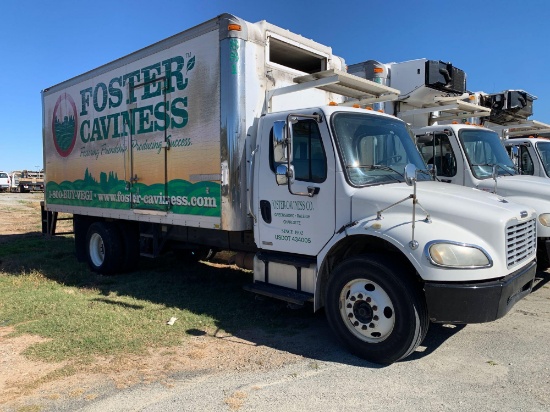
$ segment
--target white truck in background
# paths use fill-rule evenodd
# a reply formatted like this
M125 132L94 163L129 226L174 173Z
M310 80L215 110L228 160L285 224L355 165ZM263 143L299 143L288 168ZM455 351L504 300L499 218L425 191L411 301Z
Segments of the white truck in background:
M10 178L7 172L0 171L0 192L5 191L9 191L10 185Z
M406 121L411 126L416 137L417 146L427 164L434 164L434 172L439 181L475 188L500 195L511 201L527 205L537 211L538 254L540 267L547 267L550 263L550 181L539 177L520 175L516 170L497 133L487 128L471 124L482 123L484 118L490 118L496 121L509 121L529 110L529 101L524 99L524 105L515 104L525 95L513 95L509 101L513 109L505 112L494 107L505 108L499 98L485 95L486 101L478 101L478 95L469 93L466 88L466 73L449 63L424 59L419 59L405 62L384 64L373 60L349 66L348 71L367 79L381 78L377 82L400 90L401 94L398 99L385 103L384 110Z
M76 77L42 91L46 185L44 202L45 232L53 235L57 213L73 213L76 257L87 262L92 270L109 275L134 268L140 256L155 257L168 250L196 260L212 249L237 251L237 261L253 269L253 282L247 290L298 304L311 302L315 311L325 306L328 321L338 338L356 355L377 363L391 363L410 355L425 337L430 322L477 323L498 319L531 290L536 269L536 214L532 208L513 203L496 195L433 181L405 123L393 116L353 107L398 97L400 91L343 72L344 62L327 47L263 21L254 24L226 14Z

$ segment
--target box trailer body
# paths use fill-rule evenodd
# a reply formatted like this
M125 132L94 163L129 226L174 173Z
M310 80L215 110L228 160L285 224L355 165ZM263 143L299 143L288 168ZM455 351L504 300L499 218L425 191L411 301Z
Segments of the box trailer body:
M333 55L331 49L265 22L249 23L231 15L223 15L137 52L43 91L45 190L45 214L73 213L77 256L97 271L108 274L134 267L139 256L155 256L170 248L182 255L200 257L210 248L236 251L255 273L249 291L298 303L312 302L314 310L325 306L329 323L339 338L357 355L379 363L390 363L411 354L425 336L429 321L463 323L487 322L504 316L517 301L530 292L535 272L536 223L534 210L489 193L441 183L418 171L426 167L404 122L392 116L353 107L354 102L378 102L398 95L398 90L345 73L343 59ZM511 242L510 232L523 241Z
M350 66L349 70L367 79L376 76L375 70L384 74L384 84L398 88L403 92L397 100L385 103L384 109L409 123L417 137L417 143L426 163L435 165L435 174L440 181L457 184L499 194L507 199L530 206L538 211L537 229L539 240L539 262L546 267L550 262L550 184L542 178L518 175L497 133L487 127L471 126L470 122L481 123L480 118L499 124L515 122L532 113L532 103L535 97L523 91L513 90L492 94L479 93L473 94L466 91L466 73L449 63L425 59L404 62L383 64L372 60Z

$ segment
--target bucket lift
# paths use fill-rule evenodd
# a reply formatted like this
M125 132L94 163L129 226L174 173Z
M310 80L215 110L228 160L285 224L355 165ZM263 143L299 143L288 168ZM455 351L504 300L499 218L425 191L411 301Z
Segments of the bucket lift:
M481 105L472 103L471 97L466 88L466 75L464 71L455 67L450 63L440 61L424 59L419 59L398 63L391 63L385 64L372 60L348 66L348 72L365 78L385 84L402 91L396 102L385 103L385 111L393 114L409 123L414 127L421 127L436 124L446 124L457 121L461 122L465 119L472 119L490 115L490 109Z

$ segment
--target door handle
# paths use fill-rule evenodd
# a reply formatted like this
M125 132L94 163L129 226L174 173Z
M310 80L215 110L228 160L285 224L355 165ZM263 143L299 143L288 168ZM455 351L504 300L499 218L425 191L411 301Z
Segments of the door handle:
M320 192L320 187L308 186L308 189L307 187L309 197L312 197L316 195Z
M271 210L271 206L269 201L265 200L261 200L260 203L260 209L261 215L264 221L269 225L272 221Z

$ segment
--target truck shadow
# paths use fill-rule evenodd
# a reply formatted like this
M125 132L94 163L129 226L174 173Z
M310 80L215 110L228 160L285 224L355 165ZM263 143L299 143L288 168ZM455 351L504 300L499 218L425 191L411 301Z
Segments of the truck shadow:
M532 292L533 293L537 291L541 288L548 284L550 281L550 274L546 271L538 271L535 277L535 280Z
M0 254L0 271L9 276L19 276L30 271L36 271L48 278L61 284L88 290L98 290L100 295L92 298L96 301L114 305L122 305L111 296L126 296L211 317L220 333L207 332L199 327L191 327L185 332L189 335L209 334L216 339L227 339L229 334L256 346L264 346L320 361L335 362L371 368L381 368L382 366L365 361L351 354L339 343L329 327L322 310L314 314L311 306L298 309L290 307L284 302L256 296L243 290L243 285L252 282L252 273L220 261L184 265L170 254L154 260L140 259L138 271L112 276L104 276L91 272L86 264L77 262L74 253L73 239L69 237L58 237L46 240L40 236L14 236L6 245L10 245L10 255ZM403 362L419 361L431 355L451 337L462 330L464 326L447 327L437 324L431 324L426 338L417 351L407 358ZM126 308L138 312L142 307L138 304Z

